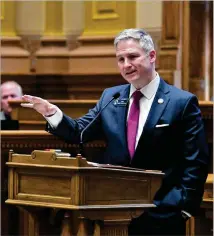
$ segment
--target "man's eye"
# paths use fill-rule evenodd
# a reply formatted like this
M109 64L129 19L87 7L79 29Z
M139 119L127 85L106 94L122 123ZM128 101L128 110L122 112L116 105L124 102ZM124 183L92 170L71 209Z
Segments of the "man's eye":
M129 58L130 59L132 60L136 58L138 56L134 55L130 55Z
M118 58L119 63L120 62L123 62L124 60L124 58Z

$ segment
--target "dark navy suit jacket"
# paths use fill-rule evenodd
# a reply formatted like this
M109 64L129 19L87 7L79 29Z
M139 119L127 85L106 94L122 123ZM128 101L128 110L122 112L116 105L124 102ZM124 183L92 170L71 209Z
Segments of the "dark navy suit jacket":
M63 114L63 119L55 131L49 127L49 132L62 137L65 141L78 143L81 130L89 124L104 105L108 103L116 92L120 92L119 102L112 101L101 113L98 119L93 124L84 134L84 142L101 138L105 138L107 142L107 146L105 155L100 162L118 165L122 165L145 169L162 170L165 174L161 187L158 191L154 199L154 203L161 209L169 209L174 212L184 210L194 215L200 205L208 172L208 152L201 115L196 96L188 92L179 89L166 83L161 79L158 89L153 102L134 156L131 162L127 146L126 127L128 105L126 106L121 105L121 99L127 99L129 96L130 85L122 85L106 89L95 107L89 111L89 113L82 117L74 120ZM162 124L169 124L168 126L160 127L155 127ZM163 99L163 103L158 103L159 98Z

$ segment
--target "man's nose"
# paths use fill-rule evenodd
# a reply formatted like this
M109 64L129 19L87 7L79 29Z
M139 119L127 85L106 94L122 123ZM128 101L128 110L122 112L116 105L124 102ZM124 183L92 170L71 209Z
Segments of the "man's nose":
M131 65L129 60L127 59L125 59L124 62L124 67L130 67Z
M12 99L9 95L6 99L7 102Z
M16 98L13 96L8 96L7 100L14 100Z

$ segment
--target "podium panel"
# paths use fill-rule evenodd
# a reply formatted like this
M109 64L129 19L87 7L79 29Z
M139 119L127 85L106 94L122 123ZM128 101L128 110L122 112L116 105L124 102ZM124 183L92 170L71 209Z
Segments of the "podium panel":
M8 181L9 185L8 199L6 203L18 206L26 210L30 213L32 221L34 222L29 235L40 235L40 224L39 220L42 209L47 208L58 211L63 210L67 213L70 220L62 230L62 235L65 230L65 235L70 232L68 235L87 235L91 233L94 235L127 235L128 224L133 217L136 217L148 208L155 207L152 202L155 194L160 186L164 174L159 171L149 171L119 166L103 165L86 161L86 159L80 156L73 158L71 157L61 156L53 151L43 151L35 150L29 155L10 152L9 159L7 163L9 171Z

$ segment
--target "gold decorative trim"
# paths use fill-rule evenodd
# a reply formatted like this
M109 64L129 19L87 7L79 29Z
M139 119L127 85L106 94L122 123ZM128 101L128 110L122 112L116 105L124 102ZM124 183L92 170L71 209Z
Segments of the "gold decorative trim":
M131 28L135 27L136 23L136 5L135 1L127 1L129 2L123 1L85 1L85 28L82 36L105 35L115 35L119 32L125 28Z
M45 5L46 22L45 23L45 31L44 35L47 36L58 36L56 37L62 36L64 35L63 30L63 8L62 1L47 1Z
M0 20L4 20L4 2L2 1L0 1L0 9L1 15L0 16Z
M6 141L2 141L1 148L6 149L24 148L37 148L42 149L51 148L55 149L53 148L78 148L78 145L76 144L72 144L60 143L62 144L57 143L53 144L54 143L43 143L45 144L39 143L24 143L26 144L20 143L11 143ZM104 144L85 144L85 148L104 148L107 146Z
M93 2L92 3L92 19L95 20L101 20L114 19L118 19L119 17L118 13L116 13L117 7L117 2L101 2L95 1Z

